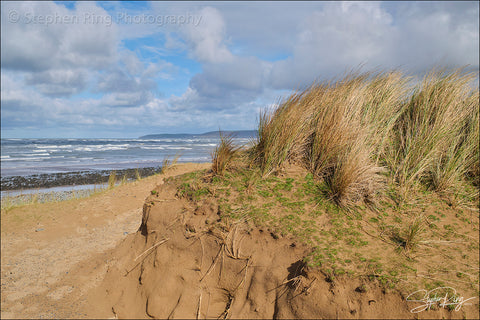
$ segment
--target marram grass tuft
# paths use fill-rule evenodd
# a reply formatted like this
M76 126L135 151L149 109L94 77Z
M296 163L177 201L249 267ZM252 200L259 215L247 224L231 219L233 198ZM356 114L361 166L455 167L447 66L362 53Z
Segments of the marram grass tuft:
M251 165L259 168L263 177L279 171L289 162L300 164L310 171L317 179L325 181L331 198L341 206L350 206L360 201L372 201L375 195L381 192L388 177L401 190L400 194L406 195L421 184L437 191L458 189L468 178L478 185L479 173L479 111L478 88L474 90L472 85L477 75L458 69L450 71L430 71L419 84L412 84L412 79L397 71L372 73L352 73L335 82L314 83L302 92L296 92L278 104L277 108L263 111L260 115L257 140L249 151Z

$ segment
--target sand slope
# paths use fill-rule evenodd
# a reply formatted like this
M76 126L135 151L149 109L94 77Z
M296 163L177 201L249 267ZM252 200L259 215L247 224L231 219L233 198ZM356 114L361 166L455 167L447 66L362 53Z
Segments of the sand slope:
M142 224L139 231L117 248L114 254L116 263L109 268L102 284L93 291L89 301L107 301L106 305L92 311L92 314L122 318L178 318L182 319L229 318L344 318L393 318L397 319L416 318L462 318L464 313L439 310L412 314L404 298L397 292L386 292L371 282L364 282L360 279L338 278L332 281L318 270L311 270L302 263L308 249L291 239L276 237L264 230L255 229L240 221L224 228L212 223L217 218L218 204L207 202L196 208L189 207L189 202L175 198L176 188L166 184L156 189L156 194L148 198L144 206ZM470 308L468 314L475 315L475 310Z
M339 277L333 281L318 270L309 269L302 261L309 249L292 239L278 237L241 221L225 225L218 224L218 204L210 200L194 207L187 200L177 198L175 186L163 181L164 176L154 176L135 184L126 185L88 199L19 208L2 215L2 318L202 318L448 318L474 318L478 312L474 306L464 307L464 312L450 312L445 309L412 314L403 296L393 291L385 292L372 282ZM197 165L179 165L169 172L167 176L207 168L209 164Z
M213 202L195 210L188 210L188 203L175 198L176 189L171 186L165 185L157 189L157 195L149 197L144 208L142 226L137 234L123 243L115 252L117 263L109 268L105 280L92 297L92 301L107 300L111 303L111 316L122 318L320 318L383 318L388 317L403 318L412 317L399 295L382 293L379 288L369 287L365 293L355 289L361 285L360 281L329 282L323 274L310 270L301 262L308 249L289 239L276 239L268 232L248 228L240 221L223 230L211 226L209 222L216 218L218 208ZM97 309L96 314L108 315Z
M21 318L84 317L83 306L85 293L102 279L109 263L108 250L113 248L128 235L136 232L141 224L142 208L145 199L157 185L162 183L164 177L208 167L208 164L182 164L173 168L165 175L152 176L85 199L25 206L1 213L1 318Z

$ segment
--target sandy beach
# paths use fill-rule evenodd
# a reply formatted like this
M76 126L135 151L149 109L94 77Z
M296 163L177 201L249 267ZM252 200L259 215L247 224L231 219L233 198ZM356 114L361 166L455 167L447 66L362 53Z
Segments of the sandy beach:
M28 205L2 212L1 227L1 318L83 318L91 308L85 304L85 294L102 279L109 265L108 250L113 249L118 243L137 231L142 220L142 209L145 199L156 186L162 184L165 177L208 167L208 164L183 164L171 169L166 175L156 175L134 182L126 184L88 198L51 203Z

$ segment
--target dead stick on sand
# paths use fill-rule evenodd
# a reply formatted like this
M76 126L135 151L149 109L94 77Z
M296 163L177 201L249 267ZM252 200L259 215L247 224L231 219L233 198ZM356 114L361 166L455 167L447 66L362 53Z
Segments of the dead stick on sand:
M207 319L209 311L210 295L211 295L209 289L208 291L208 287L206 288L207 290L208 296L207 305L207 309L205 315L205 320Z
M291 300L300 295L305 293L306 294L308 293L308 289L309 291L313 286L313 285L316 280L316 278L314 278L310 283L309 285L303 288L300 292L289 299L290 300ZM295 292L297 288L295 288L294 292ZM348 304L348 301L347 302Z
M223 251L224 247L222 244L213 262L207 271L204 275L200 280L200 282L209 274L216 264L218 260L218 258L221 252Z
M181 220L180 216L179 218L178 216L170 225L166 227L166 230L169 230L173 225Z
M136 257L134 260L135 261L140 257L146 253L150 250L154 248L167 241L169 239L163 239L157 243L143 252L143 253Z
M266 291L267 292L269 292L281 287L284 285L285 285L293 281L294 281L294 285L295 284L300 280L300 276L302 275L299 275L295 277L290 279L283 282L279 285L273 288Z
M200 264L200 271L202 268L203 264L204 250L204 246L202 242L201 237L199 237L200 245L201 243L202 252Z
M178 199L154 199L149 201L158 202L166 202L171 201L175 201Z
M220 283L221 279L223 272L222 272L224 268L224 264L225 250L226 252L225 247L226 247L224 244L224 250L222 251L221 258L222 258L220 270L219 276L219 280L218 280Z
M236 292L240 287L242 284L246 282L246 280L248 269L249 266L251 261L249 257L245 266L240 272L243 272L241 271L245 270L245 272L244 276L239 284L235 289L233 292L236 293Z
M417 274L417 277L421 277L433 280L447 282L445 283L456 284L459 282L462 283L471 284L471 282L470 281L466 281L458 280L454 279L448 280L437 278L432 277L427 275Z
M423 241L419 241L420 244L427 244L432 243L437 244L444 243L449 244L462 243L466 243L466 241L453 240L425 240Z
M140 255L136 257L134 261L136 261L139 257L143 255L147 252L153 248L157 247L161 244L164 243L170 239L167 238L162 240L145 251ZM150 251L143 259L136 264L129 270L128 270L124 276L126 276L138 266L150 253L154 252L155 251Z
M196 319L198 320L200 316L201 302L202 297L202 293L200 293L198 305L197 310L197 314Z

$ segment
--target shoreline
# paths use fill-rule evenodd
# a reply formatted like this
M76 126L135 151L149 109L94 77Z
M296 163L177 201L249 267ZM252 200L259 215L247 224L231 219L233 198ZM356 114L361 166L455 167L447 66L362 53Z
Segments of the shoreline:
M108 184L109 175L115 170L117 181L124 177L129 181L137 179L137 171L141 178L148 177L162 172L162 166L156 167L130 168L126 169L108 170L91 170L68 172L63 172L47 174L37 174L25 176L13 176L1 177L1 189L2 195L8 191L16 193L23 192L29 190L46 189L56 187L66 188L73 187L90 185L94 186Z
M29 204L68 201L66 200L86 198L110 189L108 182L111 172L115 171L116 177L115 187L134 182L157 175L162 173L162 166L155 167L133 168L114 170L95 170L68 172L64 173L38 174L27 176L14 176L2 177L1 200L1 204L2 210ZM194 164L205 164L203 163L186 162L188 163L178 163L172 166ZM61 184L64 182L71 182L71 184ZM10 183L5 187L3 184Z

